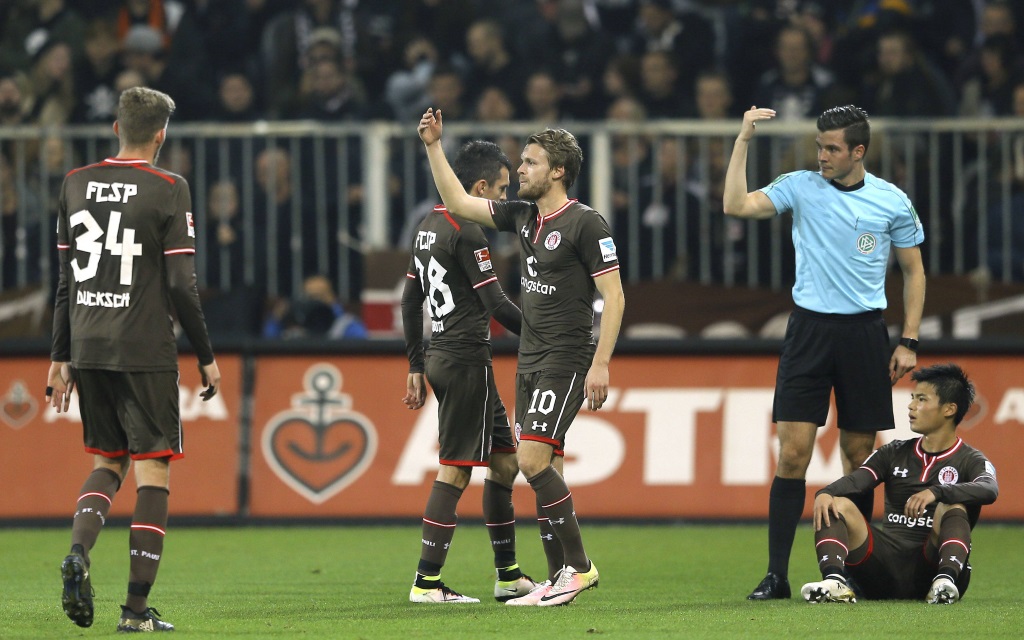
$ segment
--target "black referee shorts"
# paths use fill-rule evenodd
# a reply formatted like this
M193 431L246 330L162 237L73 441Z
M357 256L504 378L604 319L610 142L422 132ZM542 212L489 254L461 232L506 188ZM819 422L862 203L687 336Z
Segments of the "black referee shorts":
M888 332L880 310L851 315L818 313L797 307L789 318L777 374L773 411L773 422L809 422L820 426L825 424L830 404L830 393L835 390L838 427L845 430L865 433L893 429L892 387L889 376L889 363L891 356Z

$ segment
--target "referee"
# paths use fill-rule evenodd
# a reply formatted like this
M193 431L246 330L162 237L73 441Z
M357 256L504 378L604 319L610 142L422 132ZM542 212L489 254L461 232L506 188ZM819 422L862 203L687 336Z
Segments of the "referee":
M807 470L812 455L817 428L826 424L831 392L835 391L842 464L846 475L861 465L873 451L877 431L895 428L890 387L916 366L916 348L925 295L925 276L919 246L924 240L923 228L911 201L900 189L865 170L864 157L870 142L870 126L866 112L851 104L826 110L817 120L818 171L803 170L784 174L762 189L747 193L746 158L756 123L774 118L775 110L753 107L745 113L727 170L724 197L724 213L745 218L765 218L791 211L797 276L792 291L795 308L789 320L778 367L773 410L780 445L778 464L769 499L769 572L747 599L762 600L789 598L788 564L796 528L804 508ZM904 327L898 347L890 354L889 335L881 313L886 308L885 279L891 247L904 277ZM860 496L857 506L868 519L873 508L873 493Z

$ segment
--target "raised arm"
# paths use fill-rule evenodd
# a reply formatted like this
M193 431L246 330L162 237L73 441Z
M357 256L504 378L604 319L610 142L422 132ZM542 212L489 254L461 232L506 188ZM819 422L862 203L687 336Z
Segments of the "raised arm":
M752 107L744 115L740 133L736 139L726 174L723 198L723 210L725 214L747 218L770 218L776 214L776 210L770 199L763 193L759 191L748 192L746 172L749 142L754 136L757 122L775 117L775 110Z
M497 228L491 216L489 200L469 195L458 179L447 160L440 142L442 130L442 111L428 108L422 117L418 127L418 133L425 146L427 155L434 181L443 202L450 213L490 228Z

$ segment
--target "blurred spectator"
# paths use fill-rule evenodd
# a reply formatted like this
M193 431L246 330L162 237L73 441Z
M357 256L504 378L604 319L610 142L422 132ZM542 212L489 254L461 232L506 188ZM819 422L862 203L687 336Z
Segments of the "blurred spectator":
M265 75L266 107L270 117L279 118L294 108L299 79L312 60L309 56L311 46L326 33L333 33L330 43L344 70L354 78L358 78L372 96L383 96L386 78L400 66L401 54L396 40L401 8L399 2L385 2L349 0L303 0L273 18L266 24L261 37L260 55Z
M475 119L481 122L488 122L495 123L508 122L516 119L516 113L515 108L511 100L499 86L488 86L480 95L475 106Z
M257 189L252 233L257 256L264 255L263 259L256 260L255 281L257 285L266 287L265 292L272 297L288 298L303 279L303 263L315 259L315 255L306 249L313 243L304 242L305 229L311 237L315 233L313 224L305 224L305 219L313 217L304 215L299 186L292 178L291 155L283 148L270 147L259 153L255 163Z
M466 34L472 21L476 18L475 0L394 0L395 10L400 19L398 30L399 41L406 41L415 36L424 36L437 46L441 60L462 65L465 61ZM372 0L362 0L370 4ZM372 4L384 4L373 1Z
M189 68L171 65L168 59L163 35L151 26L138 24L129 28L122 43L123 63L126 69L139 73L145 86L159 90L173 96L176 104L175 119L180 120L198 120L207 116L213 101L208 81L204 81L205 76L198 77L190 75Z
M0 69L15 70L27 70L38 56L43 47L60 41L70 47L71 56L76 59L81 56L86 24L76 11L67 6L66 0L12 0L0 9Z
M329 279L322 275L314 275L304 279L302 293L293 299L275 307L264 325L263 337L288 339L321 337L329 339L365 339L369 336L366 327L358 316L347 312L335 293Z
M650 119L666 119L692 117L694 112L692 104L693 95L687 96L679 89L679 75L676 61L669 53L662 51L652 51L643 55L641 62L641 89L640 98Z
M883 2L879 1L847 3L836 0L831 4L830 9L836 18L834 45L829 69L835 74L837 83L850 88L862 87L863 79L876 67L879 36L883 34L910 28L913 3L902 0ZM868 109L869 113L876 115Z
M12 127L25 123L25 106L24 95L21 84L17 75L0 71L0 126Z
M807 32L797 26L785 26L778 32L775 49L776 66L761 76L752 104L774 109L781 120L791 120L815 117L826 108L833 106L826 97L833 83L833 76L828 70L814 63L811 38Z
M587 20L583 0L560 0L556 4L556 18L554 24L537 29L537 46L526 59L528 69L534 71L544 67L548 69L560 87L560 100L564 110L578 118L600 118L603 114L600 98L601 77L613 51L611 41L603 33L596 31Z
M521 65L516 63L507 45L504 33L499 23L491 18L474 22L466 33L466 46L469 58L469 66L467 74L467 85L470 90L469 101L476 102L488 87L497 87L512 101L516 112L522 112L526 107L523 99L525 86L525 72Z
M527 107L526 118L549 127L557 126L559 122L570 119L571 115L565 112L562 107L562 88L556 81L555 77L548 71L540 70L534 72L528 77L525 90L525 95Z
M210 117L211 120L226 122L236 122L241 123L262 120L262 115L256 104L256 94L252 82L247 74L239 71L226 71L219 80L217 105Z
M343 121L361 121L367 119L370 114L365 96L357 81L348 72L343 69L339 61L328 58L312 63L304 74L301 106L292 114L295 119L307 119L338 122Z
M646 280L665 277L675 279L696 278L699 271L698 260L701 246L710 251L710 244L720 245L720 241L706 230L702 235L699 202L688 189L686 183L687 170L685 145L678 137L663 137L654 144L650 171L640 177L638 196L638 217L623 216L621 221L616 217L618 244L626 258L620 260L627 266L628 278Z
M37 200L28 187L24 179L18 179L10 161L2 154L0 154L0 245L0 291L38 282L40 277L40 214Z
M75 67L74 80L75 93L78 97L70 120L75 123L97 123L108 124L116 118L116 110L119 94L115 89L116 78L121 69L118 57L119 52L115 26L112 22L104 20L95 20L90 22L86 30L84 43L85 55Z
M867 84L862 106L873 116L938 117L949 116L955 113L954 95L949 84L937 69L918 53L914 40L907 31L890 31L879 37L877 45L878 72L876 77Z
M604 114L621 98L626 97L636 98L640 91L640 68L639 59L631 54L621 54L610 59L603 73L600 96L601 103L604 107Z
M406 45L404 53L405 67L391 74L386 83L385 98L396 120L403 123L413 121L430 106L429 86L430 80L439 62L439 55L436 47L430 40L420 37L415 37Z
M704 72L697 77L696 84L696 96L695 101L697 114L700 119L723 119L730 118L736 115L733 110L733 96L729 81L725 74L718 72Z
M654 51L668 53L675 63L678 87L683 96L689 98L694 95L696 78L700 71L711 69L715 60L715 38L712 24L697 12L690 11L678 16L674 10L672 0L641 0L636 34L634 38L633 51L642 55Z
M31 92L29 118L32 123L44 126L67 124L75 104L75 96L72 75L72 62L71 47L63 42L51 40L38 50L34 58L30 74L30 86Z
M468 106L466 102L464 82L460 73L451 65L438 65L431 76L428 88L428 104L436 109L441 109L444 117L451 117L451 121L459 121L468 116Z
M960 66L973 49L977 34L979 18L983 10L982 5L991 3L975 2L975 0L929 0L917 3L914 24L914 32L919 35L922 49L938 66L946 78L952 79Z
M1012 135L1010 165L1002 168L999 182L992 185L993 191L1000 190L1009 182L1011 198L1006 211L998 200L993 198L988 212L987 227L987 263L984 267L983 278L1011 279L1016 282L1024 282L1024 134L1016 133ZM1024 118L1024 82L1019 82L1012 91L1013 115L1018 118Z
M990 0L982 7L978 25L978 30L976 38L963 60L952 77L956 86L961 87L969 80L982 74L981 49L986 40L994 36L1007 36L1014 40L1019 51L1023 44L1021 40L1024 35L1018 28L1018 22L1014 7L1011 3L1001 0ZM1021 63L1019 59L1015 61L1015 66ZM1017 2L1018 7L1023 3Z
M962 87L959 112L960 116L980 118L999 117L1013 115L1014 90L1021 78L1021 69L1016 66L1017 54L1013 39L1005 34L988 36L980 49L980 73L967 80Z
M234 182L230 180L221 180L211 186L207 203L210 224L206 247L206 271L203 280L209 288L226 291L245 285L244 238L245 232L240 214L240 200L238 190Z
M250 74L257 72L258 68L250 47L255 40L253 18L246 8L247 0L191 0L187 6L187 19L195 27L203 46L203 53L210 66L206 77L215 78L220 77L229 70L243 69Z
M747 107L753 104L754 96L759 78L772 67L774 60L773 54L777 31L784 22L778 11L780 6L773 0L744 0L733 19L727 22L725 53L723 65L734 87L737 104ZM794 14L794 20L801 20L804 12Z
M208 58L203 35L195 21L196 15L187 2L180 0L123 0L117 15L117 33L124 45L130 33L139 27L148 27L160 36L161 54L176 74L202 89L202 101L196 102L204 107L209 105L210 84L215 76ZM178 104L179 112L176 117L182 117L180 113L181 104L178 94L170 93ZM222 43L229 52L232 44ZM193 114L193 119L199 118Z

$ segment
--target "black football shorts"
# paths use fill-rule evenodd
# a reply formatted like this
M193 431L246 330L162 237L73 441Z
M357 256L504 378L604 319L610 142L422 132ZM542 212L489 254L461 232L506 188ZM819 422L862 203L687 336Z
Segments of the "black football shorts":
M515 453L515 446L507 414L495 385L491 364L470 365L454 362L435 355L428 355L425 364L425 374L438 402L440 464L456 466L488 466L490 453Z
M127 455L134 459L169 458L173 460L183 457L182 427L179 410L179 375L177 371L146 372L125 372L97 369L75 369L74 374L79 395L79 404L83 425L85 450L111 459Z
M557 456L563 451L566 433L584 403L586 373L550 370L516 374L516 401L515 405L516 431L520 440L530 440L544 442L553 446Z

